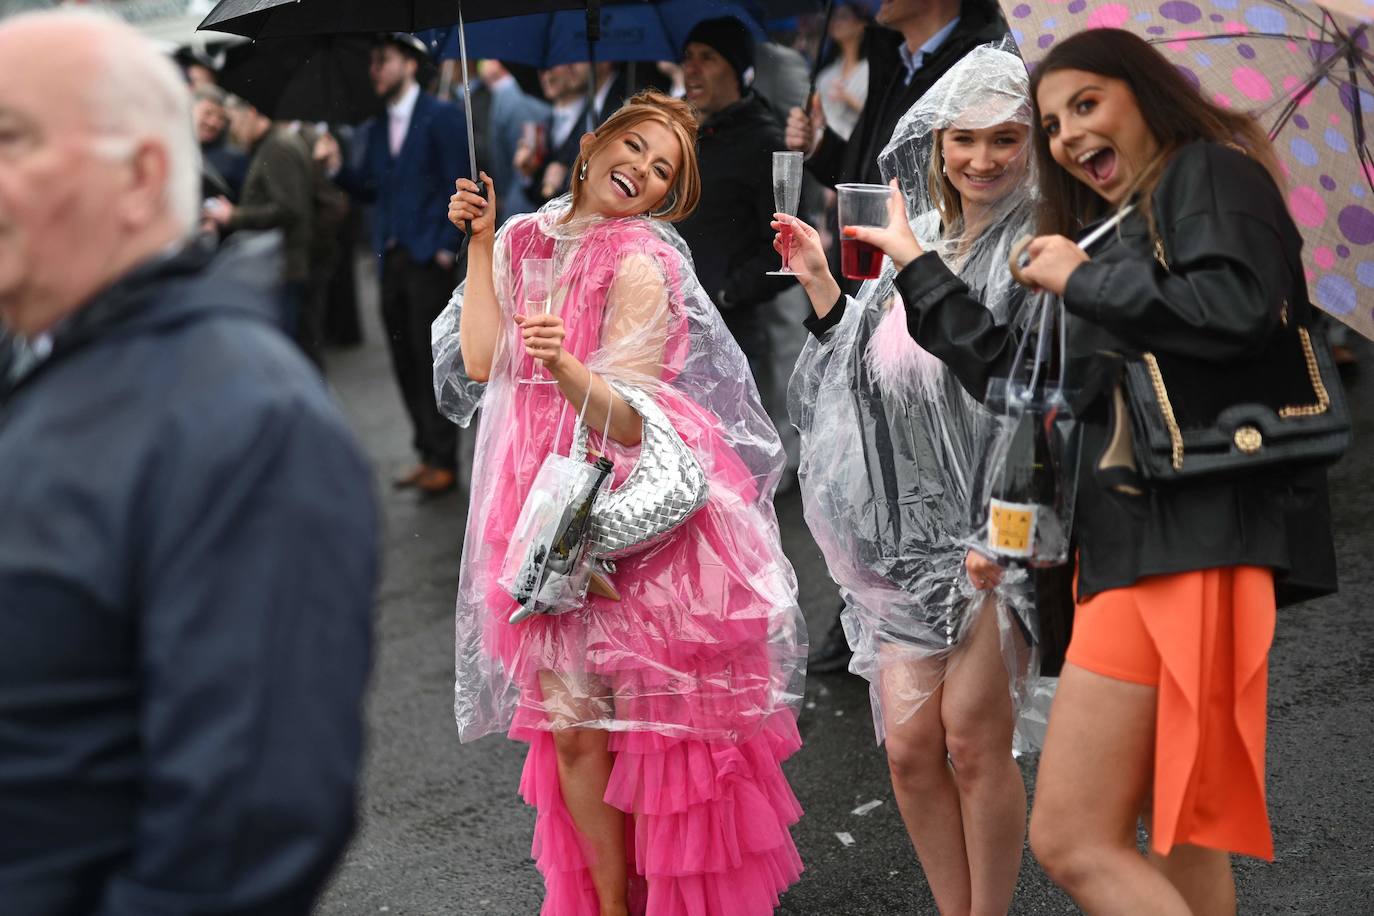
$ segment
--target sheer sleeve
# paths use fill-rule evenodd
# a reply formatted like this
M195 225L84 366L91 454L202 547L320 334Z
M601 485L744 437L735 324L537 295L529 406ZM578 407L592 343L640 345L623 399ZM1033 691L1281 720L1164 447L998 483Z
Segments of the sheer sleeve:
M589 368L601 374L630 381L638 385L650 385L663 379L672 311L666 278L654 259L646 253L634 253L623 259L618 266L609 290L601 347L588 363Z

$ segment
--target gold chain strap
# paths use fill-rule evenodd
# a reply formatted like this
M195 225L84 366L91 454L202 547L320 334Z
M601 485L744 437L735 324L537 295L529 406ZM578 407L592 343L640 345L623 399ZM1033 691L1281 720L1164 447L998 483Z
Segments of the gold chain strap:
M1284 419L1315 416L1325 413L1329 409L1330 398L1321 376L1320 368L1308 330L1299 326L1298 331L1310 382L1317 400L1314 404L1290 406L1279 409L1279 416ZM1182 470L1184 456L1184 445L1181 431L1176 420L1163 377L1157 361L1153 354L1146 352L1142 358L1148 369L1158 404L1171 440L1172 465L1175 470ZM1165 251L1162 238L1152 231L1153 253L1156 261L1167 271L1171 270ZM1289 323L1289 307L1286 301L1280 313L1281 323L1286 327Z
M1143 361L1148 369L1159 407L1170 437L1172 456L1172 466L1177 472L1182 470L1184 455L1184 446L1182 434L1176 419L1162 374L1156 358L1152 353L1146 352L1142 356Z
M1323 414L1329 409L1330 397L1321 377L1320 369L1308 330L1305 326L1298 329L1309 379L1317 399L1315 404L1283 407L1279 412L1281 418L1307 417Z

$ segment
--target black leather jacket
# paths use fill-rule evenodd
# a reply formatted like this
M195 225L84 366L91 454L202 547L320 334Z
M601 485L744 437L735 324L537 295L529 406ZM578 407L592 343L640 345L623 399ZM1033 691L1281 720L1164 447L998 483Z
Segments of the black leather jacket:
M1242 153L1217 144L1197 142L1178 150L1159 181L1151 202L1161 235L1169 240L1169 272L1156 263L1146 221L1138 211L1124 219L1116 233L1094 247L1091 260L1073 271L1065 291L1070 379L1099 392L1085 410L1075 526L1079 547L1078 598L1131 584L1143 576L1238 565L1274 568L1280 605L1335 591L1336 573L1325 472L1317 469L1150 491L1139 497L1126 497L1100 483L1094 473L1107 437L1106 398L1120 355L1149 350L1226 362L1257 356L1276 326L1285 300L1309 310L1306 289L1295 287L1289 266L1303 244L1278 188L1262 167ZM1016 345L1010 329L994 324L989 311L970 299L967 287L931 253L912 262L896 279L907 309L909 331L922 346L945 361L970 391L982 394L990 378L1005 376Z

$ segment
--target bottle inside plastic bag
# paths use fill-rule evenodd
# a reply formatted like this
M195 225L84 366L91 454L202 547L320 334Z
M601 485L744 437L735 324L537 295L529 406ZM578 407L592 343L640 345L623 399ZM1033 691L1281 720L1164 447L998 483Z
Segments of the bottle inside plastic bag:
M974 532L968 546L1010 565L1038 567L1057 566L1067 561L1077 481L1077 421L1064 388L1064 330L1061 304L1057 322L1053 320L1051 298L1042 296L1036 351L1029 367L1029 380L1017 375L1030 333L1023 339L1013 363L1013 378L992 380L985 405L995 417L994 435L984 460L974 503ZM1055 323L1059 329L1059 372L1057 380L1049 382L1047 339Z

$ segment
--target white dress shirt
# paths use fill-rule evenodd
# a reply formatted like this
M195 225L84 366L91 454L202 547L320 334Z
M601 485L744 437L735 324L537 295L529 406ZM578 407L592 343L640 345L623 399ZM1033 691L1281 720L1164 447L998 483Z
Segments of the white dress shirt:
M557 149L566 141L576 127L584 110L584 100L580 98L566 102L558 103L553 106L549 141L551 149Z
M389 139L390 151L393 157L398 157L409 129L412 117L420 92L419 84L413 84L395 103L388 105Z

